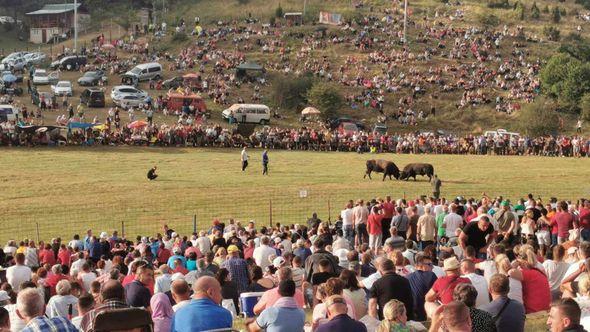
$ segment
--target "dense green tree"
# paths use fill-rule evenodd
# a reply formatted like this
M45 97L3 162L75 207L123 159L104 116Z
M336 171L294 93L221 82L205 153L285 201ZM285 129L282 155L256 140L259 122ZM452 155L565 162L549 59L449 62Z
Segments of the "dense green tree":
M533 136L541 136L556 133L559 128L559 117L552 102L548 101L543 98L537 98L534 103L526 104L521 110L518 118L519 122L519 126L526 135Z
M322 117L326 119L337 116L344 103L343 98L338 88L332 84L328 84L321 82L316 82L309 91L307 95L309 103L320 110Z

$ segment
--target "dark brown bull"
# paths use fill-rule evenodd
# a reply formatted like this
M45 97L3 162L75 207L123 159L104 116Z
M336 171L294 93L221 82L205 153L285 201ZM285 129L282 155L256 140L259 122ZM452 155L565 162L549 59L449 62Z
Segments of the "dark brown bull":
M416 182L416 176L419 175L424 176L428 176L430 181L434 174L434 168L431 164L423 163L412 163L405 166L403 170L401 171L399 179L408 181L410 177L413 177Z
M365 179L367 175L371 180L371 172L383 173L383 182L388 175L391 180L393 175L394 179L399 179L400 174L399 169L393 162L385 160L379 159L377 160L367 160L366 165L366 172L364 176Z

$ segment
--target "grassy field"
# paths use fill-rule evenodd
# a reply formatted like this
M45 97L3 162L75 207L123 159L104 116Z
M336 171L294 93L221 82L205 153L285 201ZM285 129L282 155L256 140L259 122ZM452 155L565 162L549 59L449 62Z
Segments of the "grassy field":
M381 181L378 174L371 180L363 178L365 160L372 158L387 158L395 161L400 168L408 162L428 162L433 164L443 183L442 195L451 198L456 196L479 197L483 191L492 196L503 195L515 200L531 192L546 199L552 196L573 199L590 195L590 159L518 157L425 155L361 155L353 153L329 153L270 151L270 177L261 176L260 151L251 151L251 165L245 173L240 172L239 151L173 148L67 148L63 149L4 149L0 161L0 207L3 229L0 235L1 241L11 238L37 237L37 224L40 237L46 239L55 236L69 237L74 233L80 233L89 227L97 231L121 229L124 221L125 232L130 236L160 230L163 222L182 232L192 231L194 217L199 229L206 227L213 218L236 218L243 221L254 219L259 224L304 222L315 210L323 220L335 220L346 200L362 198L368 199L389 194L396 198L402 197L413 198L430 193L430 184L424 179L413 181ZM160 177L154 182L148 182L144 176L152 165L158 165Z

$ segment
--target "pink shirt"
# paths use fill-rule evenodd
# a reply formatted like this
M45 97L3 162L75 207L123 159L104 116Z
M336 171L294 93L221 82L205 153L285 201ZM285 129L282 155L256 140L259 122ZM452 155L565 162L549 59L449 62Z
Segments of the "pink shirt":
M265 309L273 306L282 296L278 293L278 287L269 290L264 293L258 303L259 304L264 305ZM294 298L300 308L304 308L305 304L303 294L298 288L296 291Z

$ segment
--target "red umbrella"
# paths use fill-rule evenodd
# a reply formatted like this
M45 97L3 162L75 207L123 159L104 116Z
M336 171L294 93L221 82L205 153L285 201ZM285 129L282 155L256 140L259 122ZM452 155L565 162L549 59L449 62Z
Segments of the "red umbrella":
M138 120L133 122L129 124L128 123L128 128L132 129L141 128L146 126L149 124L145 121L141 120Z

